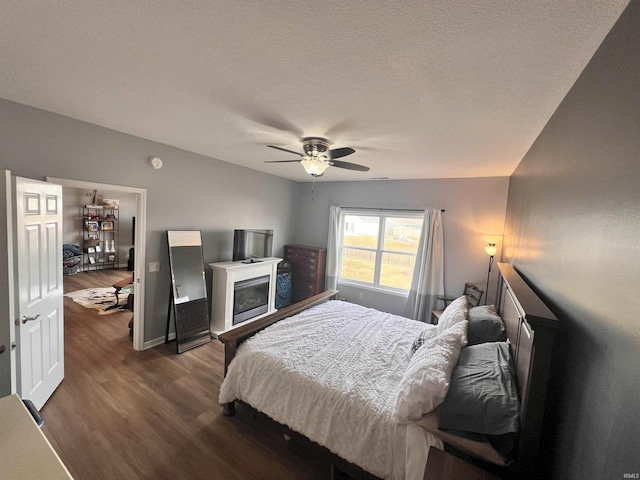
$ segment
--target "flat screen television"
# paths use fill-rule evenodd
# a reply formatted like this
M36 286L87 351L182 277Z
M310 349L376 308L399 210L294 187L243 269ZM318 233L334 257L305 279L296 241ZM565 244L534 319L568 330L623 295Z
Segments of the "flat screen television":
M250 262L262 258L272 256L273 230L238 229L234 230L233 255L233 261L246 261Z

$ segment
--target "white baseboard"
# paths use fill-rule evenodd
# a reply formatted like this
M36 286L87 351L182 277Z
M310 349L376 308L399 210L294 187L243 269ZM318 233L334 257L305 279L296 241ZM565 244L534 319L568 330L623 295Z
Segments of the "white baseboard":
M152 340L144 342L143 346L143 350L145 350L156 346L165 343L165 337L163 336ZM169 334L168 338L170 341L175 339L177 335L173 332Z

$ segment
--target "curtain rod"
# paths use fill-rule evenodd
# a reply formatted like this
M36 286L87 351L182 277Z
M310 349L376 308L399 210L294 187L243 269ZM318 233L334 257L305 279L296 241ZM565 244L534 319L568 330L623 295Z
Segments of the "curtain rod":
M340 207L344 209L362 210L366 210L389 211L398 211L419 212L423 212L427 209L407 209L389 208L385 208L365 207ZM445 213L445 209L440 209L441 213Z

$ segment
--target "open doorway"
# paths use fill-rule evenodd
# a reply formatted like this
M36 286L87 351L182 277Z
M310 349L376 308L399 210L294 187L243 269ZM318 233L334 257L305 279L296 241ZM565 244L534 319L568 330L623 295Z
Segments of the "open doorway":
M83 273L83 279L69 277L67 282L79 285L109 289L116 292L115 306L124 298L124 307L133 311L131 328L133 348L137 350L144 350L144 276L146 233L146 190L140 188L105 184L48 177L46 181L62 185L65 205L64 232L65 244L78 247L77 270ZM96 230L95 239L96 245L90 245L86 240L93 239L94 235L86 228L87 217L96 216L100 230ZM103 208L105 200L118 201L118 209ZM132 288L120 290L115 288L116 284L126 285L131 280ZM87 209L86 205L100 207L93 210ZM105 225L113 230L101 230ZM93 280L97 285L90 285Z

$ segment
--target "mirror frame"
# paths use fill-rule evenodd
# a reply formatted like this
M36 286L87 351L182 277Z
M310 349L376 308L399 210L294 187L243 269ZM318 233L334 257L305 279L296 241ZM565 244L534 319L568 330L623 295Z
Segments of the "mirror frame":
M212 338L211 332L202 246L201 231L179 231L167 230L167 239L171 280L171 304L173 308L169 310L167 322L167 338L169 328L171 311L173 310L175 325L177 352L181 353L205 344L211 342ZM181 271L176 263L175 254L172 254L172 249L178 247L198 247L203 293L203 297L192 300L178 296L179 291L176 282L176 276ZM200 272L196 275L200 278ZM194 283L200 281L196 279Z

